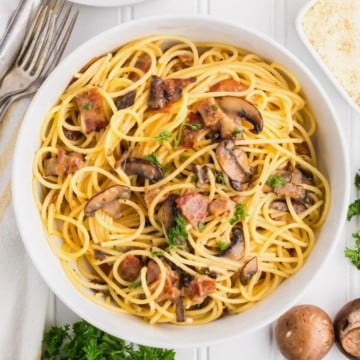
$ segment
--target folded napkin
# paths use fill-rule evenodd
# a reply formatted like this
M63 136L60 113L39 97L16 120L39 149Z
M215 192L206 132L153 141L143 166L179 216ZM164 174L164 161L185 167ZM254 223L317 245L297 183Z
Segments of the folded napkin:
M18 130L29 100L22 100L10 108L0 127L0 295L0 307L1 311L0 330L0 359L9 360L32 360L38 358L43 334L47 305L48 289L30 262L18 232L11 201L11 169L12 157ZM11 16L19 1L9 0L0 0L0 38L2 37Z

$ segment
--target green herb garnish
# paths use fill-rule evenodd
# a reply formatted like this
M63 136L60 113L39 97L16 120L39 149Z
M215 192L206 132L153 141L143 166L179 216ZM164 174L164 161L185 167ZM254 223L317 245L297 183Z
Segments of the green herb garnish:
M356 199L354 202L349 205L347 212L347 220L349 221L351 220L353 216L360 215L360 199Z
M241 129L237 128L235 128L232 132L233 135L236 136L241 135L242 131Z
M186 246L186 242L188 237L188 233L186 229L186 222L184 218L180 215L176 215L178 216L175 219L176 225L174 226L169 230L167 242L172 247L184 248Z
M235 209L233 217L229 220L229 221L231 225L235 225L237 223L241 220L244 220L248 214L246 212L244 204L240 203L236 203L235 205Z
M163 145L164 142L170 140L172 136L172 134L167 130L161 130L159 134L153 139L156 141L160 143L160 145Z
M277 175L272 175L267 179L266 184L274 189L281 187L283 187L286 183L286 182L283 176L279 174Z
M349 258L352 264L355 266L360 270L360 234L359 232L357 233L353 233L352 236L355 240L355 248L353 249L345 247L345 256Z
M141 287L142 283L141 285L141 280L137 281L136 281L129 285L128 288L131 289L135 289Z
M225 185L225 178L223 174L221 173L217 173L216 176L216 183L218 183L224 185Z
M220 251L224 251L228 249L230 245L231 244L221 241L219 241L218 240L217 245Z
M135 349L134 345L127 343L123 340L106 333L84 321L80 321L71 325L55 326L44 334L43 343L43 349L41 359L46 360L68 359L97 360L116 359L123 360L138 360L142 359L151 360L175 360L175 353L173 350L156 348L144 346L140 346Z
M205 228L205 224L203 222L199 222L198 225L198 230L201 231Z
M358 191L359 189L360 191L360 170L357 170L359 171L355 174L355 178L354 183Z
M192 130L196 131L202 128L202 124L200 123L194 123L194 124L186 122L185 125L186 126L190 128Z
M83 106L84 109L88 111L91 110L92 106L92 103L90 102L86 102Z
M159 161L155 152L149 155L145 155L144 158L144 159L149 161L153 164L159 166L161 165Z
M164 254L164 252L160 250L153 250L155 251L151 251L150 254L152 257L156 257L163 256Z
M217 111L218 110L218 106L215 104L214 103L211 107L211 108L213 111Z

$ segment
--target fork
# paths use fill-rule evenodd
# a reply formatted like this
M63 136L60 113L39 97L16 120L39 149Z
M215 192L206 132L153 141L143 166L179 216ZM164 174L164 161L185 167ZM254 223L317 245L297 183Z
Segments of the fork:
M32 93L36 91L51 71L59 62L70 36L78 15L78 11L72 11L72 5L66 4L64 0L59 1L55 0L46 0L40 7L31 26L30 30L24 41L24 43L15 61L15 65L6 76L1 84L0 93L0 122L9 105L15 100Z

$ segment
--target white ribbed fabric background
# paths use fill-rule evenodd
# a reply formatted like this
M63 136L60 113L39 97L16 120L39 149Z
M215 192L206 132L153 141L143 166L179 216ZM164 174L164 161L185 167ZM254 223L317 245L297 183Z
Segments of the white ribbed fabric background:
M265 33L284 45L305 63L321 83L334 104L346 138L352 177L360 166L359 150L360 116L348 106L302 44L295 30L295 16L307 0L146 0L141 3L121 8L101 8L78 6L80 14L71 39L68 45L67 52L99 32L117 24L151 15L181 15L208 14L249 26ZM17 232L11 205L10 184L10 172L11 156L21 115L27 105L24 101L12 108L4 122L0 127L0 295L0 307L2 316L0 323L0 359L33 359L34 354L40 345L41 333L46 313L46 326L70 322L78 318L65 306L51 293L46 307L47 290L28 261ZM353 221L346 224L336 250L314 280L309 290L298 303L309 303L320 306L333 317L337 311L346 301L360 296L360 280L359 273L343 256L344 246L352 244L351 233L360 229L360 222ZM177 351L177 360L219 360L223 359L276 360L283 359L274 342L272 324L251 334L231 340L215 346ZM3 27L4 15L15 6L12 0L0 0L0 32ZM325 360L332 360L344 358L334 346ZM352 199L356 198L355 190L352 186ZM341 187L332 191L342 191Z

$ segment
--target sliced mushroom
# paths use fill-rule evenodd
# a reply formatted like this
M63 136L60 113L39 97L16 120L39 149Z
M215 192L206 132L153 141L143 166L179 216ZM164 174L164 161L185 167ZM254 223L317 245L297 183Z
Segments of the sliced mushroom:
M113 206L117 209L117 213L112 212L112 214L108 214L116 218L121 217L121 209L115 204L118 204L117 199L129 199L131 195L130 187L122 185L115 185L109 187L102 191L96 194L88 200L85 206L84 210L85 216L94 216L95 212L100 209L103 209L108 212L112 210L110 210Z
M139 158L128 158L122 165L124 170L127 175L136 175L140 177L148 179L156 182L157 181L161 180L164 176L162 169L158 166L147 160Z
M185 306L183 300L183 296L177 296L179 297L175 298L176 314L176 318L177 322L185 322L186 320Z
M216 149L216 156L220 166L229 178L234 181L238 182L242 184L249 182L252 173L251 168L249 164L247 156L245 152L239 148L233 150L234 142L230 140L224 140L219 143Z
M247 285L252 277L253 276L257 273L258 270L257 257L252 257L252 258L248 260L242 268L240 272L240 281L243 286Z
M140 273L141 269L143 265L141 259L137 256L131 255L127 255L121 263L118 269L118 274L119 272L120 277L126 281L131 282L135 281L138 277Z
M270 208L275 210L285 212L289 212L289 210L286 201L282 199L276 199L270 204ZM306 206L302 201L292 200L291 202L293 207L296 214L299 214L306 210Z
M234 114L242 118L244 118L248 121L253 125L253 129L251 130L255 135L261 132L263 128L263 119L261 114L257 108L250 102L244 99L237 97L225 96L227 97L218 98L217 102L224 112L228 114Z
M231 238L231 244L229 248L228 248L220 254L220 256L225 257L232 260L239 260L244 257L245 251L245 242L243 234L243 231L241 226L237 226L232 229Z
M196 183L197 185L201 185L209 182L208 175L209 167L205 165L195 165L195 163L192 167L192 170L194 174L196 177Z
M174 194L172 194L168 196L168 197L164 202L161 208L160 215L160 217L162 224L164 232L167 235L172 227L174 227L176 223L175 220L178 214L178 210L176 204L176 200L178 196Z
M133 91L130 91L124 95L115 99L114 103L118 110L124 109L129 107L134 104L135 99L136 95L136 91L135 90L131 90Z
M275 194L279 195L288 196L295 200L302 201L304 201L306 197L306 192L305 188L301 185L297 185L292 183L286 183L285 185L277 188L273 190Z

